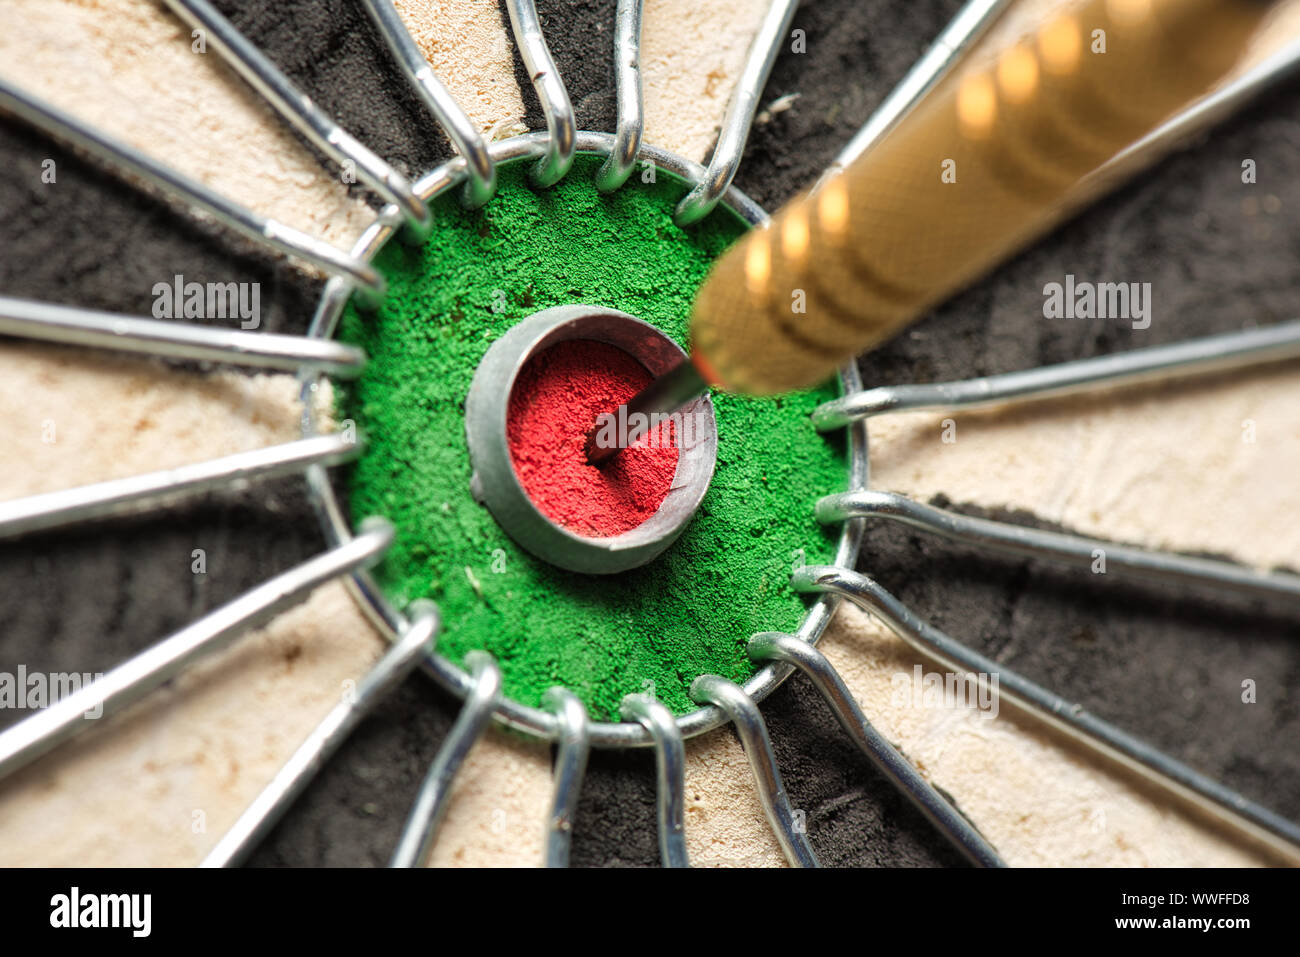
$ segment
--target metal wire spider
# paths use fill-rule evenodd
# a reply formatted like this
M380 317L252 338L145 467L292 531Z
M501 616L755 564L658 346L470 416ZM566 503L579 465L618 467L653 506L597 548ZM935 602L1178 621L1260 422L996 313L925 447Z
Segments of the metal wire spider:
M1300 596L1300 577L968 517L869 486L866 418L895 411L991 405L1167 376L1184 376L1300 356L1300 322L962 382L863 389L855 366L841 370L842 397L816 411L815 427L848 430L848 490L826 496L815 508L820 521L842 525L833 566L804 567L792 577L795 589L818 595L795 634L760 632L747 645L758 670L743 687L718 676L700 675L690 690L700 709L679 718L644 694L624 698L621 723L591 722L576 695L554 687L539 710L502 697L500 670L487 652L470 653L464 670L435 651L439 614L430 602L396 610L366 572L392 542L393 528L380 519L351 530L325 470L359 454L355 438L319 432L312 399L324 376L355 376L366 360L360 350L333 341L335 326L348 299L373 307L384 295L384 280L370 260L395 235L417 240L429 230L429 201L456 188L470 207L492 201L499 163L535 158L530 177L542 189L566 176L578 151L606 157L595 182L603 192L620 189L638 162L650 162L694 185L675 209L679 225L696 223L721 202L754 227L766 222L764 210L731 185L769 73L796 9L796 0L774 0L757 32L707 168L641 141L640 0L618 0L615 31L617 127L613 134L578 131L568 94L547 48L533 0L507 0L512 30L546 116L547 129L488 144L437 78L389 0L362 0L405 75L460 154L412 183L339 127L205 0L166 0L289 123L336 163L352 163L360 180L389 202L348 252L254 213L7 83L0 83L0 108L262 244L330 274L306 337L219 330L0 297L0 333L101 348L297 371L304 406L301 440L209 462L0 503L0 539L139 510L229 484L302 473L330 548L210 613L78 691L0 733L0 779L85 729L81 714L96 707L115 713L335 578L345 577L361 607L393 644L351 695L332 710L206 857L205 866L236 865L254 848L363 717L416 666L464 700L459 717L426 775L392 859L393 866L415 866L429 855L457 770L491 721L558 744L546 860L552 866L567 864L574 811L590 748L652 747L657 761L659 847L664 865L685 866L683 740L733 722L751 763L761 804L790 864L818 864L785 793L758 704L797 669L812 681L860 749L972 863L988 867L1004 863L985 837L869 724L841 678L815 646L842 597L869 611L924 657L956 672L999 675L1004 700L1290 860L1300 860L1300 827L931 627L855 567L864 521L881 517L978 547L1086 566L1101 548L1114 572L1258 595ZM829 174L869 147L950 70L1007 8L1009 0L970 0L837 159ZM1300 43L1293 44L1112 159L1096 177L1125 176L1151 155L1232 109L1300 64Z

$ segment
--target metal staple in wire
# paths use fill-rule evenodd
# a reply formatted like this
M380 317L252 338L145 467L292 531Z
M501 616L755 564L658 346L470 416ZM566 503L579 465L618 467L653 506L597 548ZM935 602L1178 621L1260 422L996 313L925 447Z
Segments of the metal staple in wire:
M1124 386L1164 378L1214 373L1259 364L1300 358L1300 320L1270 326L1199 338L1187 341L961 381L879 387L845 395L820 405L812 414L813 425L823 432L855 421L890 412L984 407L1014 401L1053 398L1107 385Z
M1095 185L1104 188L1107 184L1129 177L1156 157L1162 155L1244 106L1267 89L1300 70L1300 40L1294 40L1258 64L1230 80L1131 144L1090 175L1082 191L1086 195L1093 194Z
M0 502L0 540L106 517L130 514L155 505L219 489L227 489L252 480L261 480L352 460L360 450L356 440L344 434L334 432L194 464Z
M737 85L727 106L718 140L705 174L676 207L674 218L679 226L687 226L700 221L716 207L731 184L740 163L760 98L798 5L798 0L772 0L751 45Z
M463 198L466 207L475 208L487 202L496 190L496 170L483 136L465 111L438 77L409 32L391 0L362 0L364 5L402 70L403 74L467 163L467 178Z
M368 519L357 537L263 583L125 662L99 678L0 733L0 778L7 776L72 737L94 726L87 718L110 715L135 702L204 657L229 646L236 638L302 601L320 585L378 559L393 541L393 527L383 519Z
M621 701L620 711L625 720L635 720L647 729L654 742L656 766L658 835L662 866L682 868L689 866L685 837L684 814L685 803L684 784L685 753L682 734L673 715L663 704L645 694L630 694Z
M949 23L835 158L826 173L827 178L850 165L863 153L878 141L957 65L964 56L1000 17L1011 4L1012 0L969 0Z
M824 430L889 412L979 407L1060 396L1107 385L1131 385L1163 378L1197 375L1300 358L1300 320L1275 325L975 379L944 383L879 387L828 401L813 412L814 427ZM1148 550L1107 541L966 516L918 502L898 494L861 488L824 497L815 508L818 520L829 523L851 518L881 517L895 520L963 543L1034 558L1043 558L1078 566L1091 566L1103 555L1107 570L1153 580L1212 586L1251 596L1300 597L1300 576L1278 571L1267 572L1227 562Z
M642 81L640 69L640 50L642 27L642 0L618 0L615 24L615 71L617 111L615 142L610 154L598 171L596 178L597 189L606 192L615 190L626 182L635 165L643 133L644 122Z
M576 123L573 108L566 89L547 46L534 0L505 0L512 28L521 57L544 111L549 137L545 154L534 167L532 174L534 184L542 188L549 187L564 177L572 166L576 141Z
M152 319L0 296L0 334L78 346L116 350L163 357L227 363L262 368L317 371L346 378L358 375L366 360L363 350L335 341L325 341L299 336L237 330Z
M715 675L702 675L691 684L690 694L697 703L711 703L723 709L735 725L754 775L756 787L766 816L789 864L795 867L820 867L819 862L806 836L806 826L797 822L776 763L767 729L757 704L736 683Z
M1001 867L1006 866L995 849L970 821L932 786L909 761L892 746L870 723L857 704L843 680L825 656L811 644L789 634L767 632L754 635L747 645L748 654L757 662L781 661L793 664L809 679L831 708L838 722L873 764L922 814L947 840L973 864L983 867Z
M472 747L487 728L501 691L501 671L491 655L483 651L471 651L466 654L465 660L474 682L473 692L465 699L458 717L427 773L418 793L390 863L393 868L407 868L419 866L427 859L446 811L455 777Z
M585 774L590 744L586 708L575 694L562 687L552 687L543 696L543 706L555 713L559 731L555 761L553 795L546 835L545 864L549 867L568 867L573 829L579 794Z
M829 566L807 566L793 573L796 590L813 593L832 592L842 595L876 617L917 652L952 672L972 674L983 692L995 694L1083 746L1141 775L1146 781L1200 809L1241 834L1268 847L1292 861L1300 863L1300 826L1165 754L1159 750L1024 677L970 649L922 620L872 579L851 569ZM998 688L991 687L987 676L998 675Z
M867 490L827 495L816 504L816 518L826 524L850 518L887 518L959 543L1024 557L1046 559L1086 569L1103 560L1106 573L1116 572L1154 581L1215 587L1247 596L1300 599L1300 575L1277 571L1266 572L1228 562L1142 549L1113 542L963 515L923 503L897 493Z
M341 166L354 169L358 177L386 200L401 209L411 228L421 235L426 234L432 223L430 212L415 194L409 180L345 130L291 82L285 74L206 0L164 0L173 12L189 25L200 29L221 57L285 120L305 136L322 152Z
M237 866L264 839L361 721L411 672L436 638L439 626L437 610L428 602L416 602L410 610L412 621L408 628L361 680L322 720L207 855L200 866L209 868Z
M376 305L385 291L385 281L373 265L286 224L267 218L233 202L200 183L78 120L70 115L0 79L0 108L20 118L63 144L89 152L120 173L124 172L157 189L172 200L201 209L222 224L257 242L313 265L331 274L344 277L355 284L359 303L368 306Z

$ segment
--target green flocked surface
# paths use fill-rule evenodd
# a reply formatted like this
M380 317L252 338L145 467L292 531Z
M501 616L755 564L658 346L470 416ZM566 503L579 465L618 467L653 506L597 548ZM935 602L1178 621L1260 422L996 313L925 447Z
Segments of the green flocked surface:
M584 576L556 569L519 548L469 494L470 467L463 429L463 401L478 362L497 335L538 309L580 302L618 308L652 323L684 345L690 303L712 260L743 232L744 225L724 211L686 232L674 226L670 214L685 187L660 171L657 184L644 184L637 174L617 193L603 197L591 182L599 161L580 155L567 179L543 193L525 186L523 162L500 169L499 194L481 211L462 212L451 193L434 203L436 225L427 243L416 250L391 241L376 259L391 287L379 313L344 312L339 338L365 348L370 360L362 377L340 390L340 413L356 420L369 445L349 477L352 516L385 515L397 525L397 542L374 574L398 605L426 596L438 602L445 622L438 648L457 662L468 649L485 648L498 658L507 695L534 707L547 687L561 683L581 696L595 719L617 719L618 703L626 693L652 691L677 714L694 709L686 690L697 675L713 672L741 682L753 673L744 645L756 630L793 630L806 609L788 583L794 564L829 561L837 529L823 530L812 517L815 499L845 486L844 443L816 435L806 415L834 392L832 386L770 400L714 395L719 434L717 471L699 513L678 541L650 565L616 576Z

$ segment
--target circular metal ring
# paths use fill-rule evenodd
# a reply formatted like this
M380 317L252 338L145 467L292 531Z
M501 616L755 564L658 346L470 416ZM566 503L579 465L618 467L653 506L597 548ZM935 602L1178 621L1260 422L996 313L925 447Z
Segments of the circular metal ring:
M653 376L661 375L688 358L679 345L656 327L619 310L580 304L554 306L529 315L495 340L479 364L465 400L465 431L472 469L471 492L518 545L543 560L571 571L597 575L614 574L645 565L671 546L689 524L708 489L715 468L717 437L712 403L708 395L699 396L678 412L678 426L671 441L679 453L669 488L655 512L642 523L615 535L595 536L575 532L544 512L525 489L511 452L506 419L519 373L532 359L557 343L576 340L611 344Z
M306 474L310 497L330 548L352 539L353 533L323 466L313 466ZM367 571L350 576L348 584L364 613L390 641L408 625L405 616L391 604ZM519 732L550 741L557 737L554 715L503 697L493 713L498 722ZM307 333L310 338L331 338L353 286L337 276L327 282ZM652 746L653 738L641 724L629 722L592 722L590 729L591 746L605 749ZM399 209L389 204L363 232L350 252L368 263L403 223ZM426 203L462 183L468 174L465 158L457 156L417 180L414 190ZM488 149L495 164L545 155L551 138L547 132L534 132L492 143ZM659 169L693 186L704 180L705 167L657 147L642 143L640 155ZM848 488L866 488L868 480L867 428L864 419L848 426ZM424 670L462 700L474 689L472 676L434 650L425 657ZM839 602L835 596L823 595L813 602L795 634L812 644L819 640ZM794 666L784 663L764 665L741 687L754 701L761 702L793 672ZM722 710L712 704L676 718L681 734L688 739L722 726L730 720ZM325 375L305 370L300 374L303 436L320 435L314 409L314 397ZM752 227L764 227L769 219L764 209L732 185L723 195L721 202ZM848 567L855 566L864 520L851 518L843 526L832 564ZM583 131L577 134L576 152L608 156L617 143L612 134ZM842 393L859 392L862 386L856 364L850 363L840 370L839 380Z

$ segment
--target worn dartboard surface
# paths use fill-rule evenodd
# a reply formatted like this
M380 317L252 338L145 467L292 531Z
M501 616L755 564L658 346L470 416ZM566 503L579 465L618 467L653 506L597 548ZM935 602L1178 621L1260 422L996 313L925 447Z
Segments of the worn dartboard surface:
M1295 264L1300 253L1300 87L1285 84L1034 245L859 364L867 385L960 379L1177 341L1300 316ZM936 626L1289 818L1300 817L1300 622L1294 609L1170 586L1145 585L976 552L888 524L868 526L858 565ZM1300 568L1294 475L1300 467L1300 389L1293 365L999 413L956 416L957 443L941 441L940 415L872 426L874 483L967 512L1250 563ZM341 589L330 585L304 607L0 785L0 863L196 864L311 727L384 647ZM129 0L81 4L0 0L0 75L214 184L236 199L350 247L375 200L293 139L214 55L191 52L189 33L163 9ZM286 478L147 515L0 543L0 671L100 673L200 615L325 548L300 478ZM917 663L861 614L842 610L826 646L872 719L966 812L1012 864L1275 863L1122 775L1005 713L991 719L889 699ZM239 239L153 200L18 122L0 116L0 294L148 315L160 280L260 282L262 330L303 333L323 282ZM297 429L291 378L207 369L0 341L0 498L16 497L287 441ZM823 0L795 13L806 43L784 45L735 184L770 211L816 178L961 5L955 0ZM366 865L386 862L420 781L460 704L423 675L414 675L361 726L252 857L252 865ZM346 0L220 0L219 9L346 129L412 177L449 158L452 149L406 85L359 4ZM962 860L856 751L806 680L795 676L762 704L785 784L823 864L947 867ZM731 0L698 12L687 0L646 0L647 141L704 161L764 2ZM465 768L432 860L442 864L538 864L549 789L549 747L492 730ZM409 0L398 7L479 127L499 136L546 125L512 41L504 8L481 0ZM725 728L688 743L687 830L696 864L779 864L733 730ZM594 751L574 827L575 865L656 865L652 754ZM613 0L538 0L544 30L583 130L614 130ZM1045 319L1042 287L1065 276L1153 284L1151 325ZM1258 181L1242 184L1242 160L1253 159ZM25 715L0 709L0 729Z

